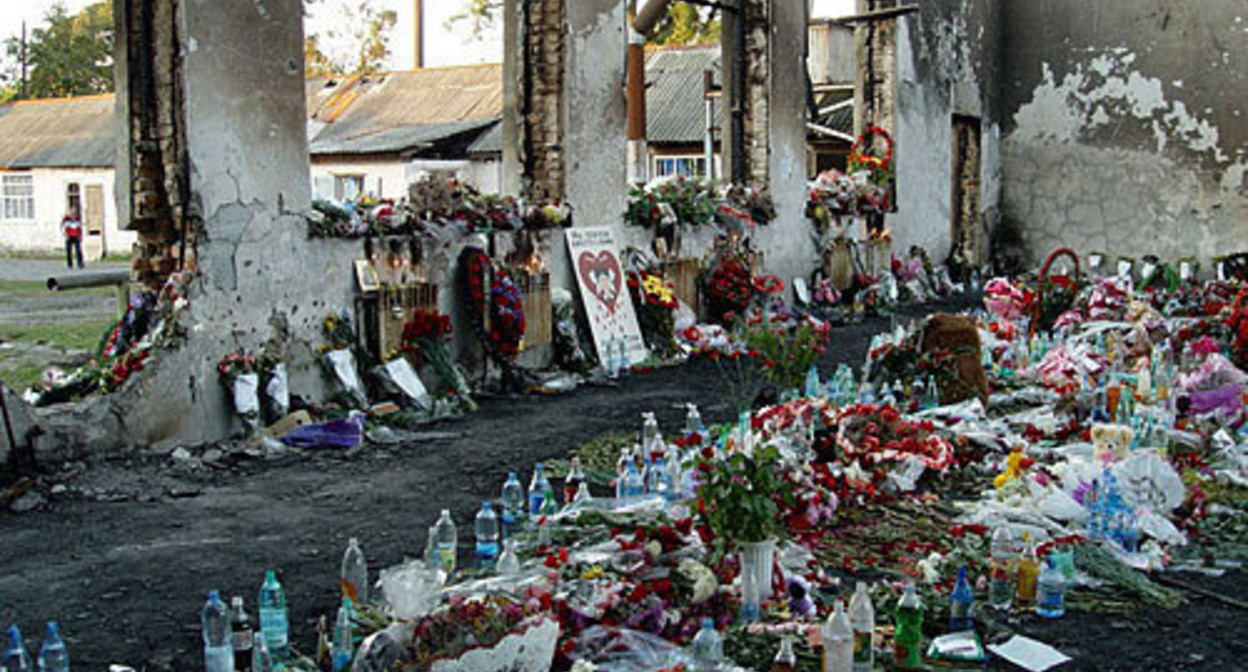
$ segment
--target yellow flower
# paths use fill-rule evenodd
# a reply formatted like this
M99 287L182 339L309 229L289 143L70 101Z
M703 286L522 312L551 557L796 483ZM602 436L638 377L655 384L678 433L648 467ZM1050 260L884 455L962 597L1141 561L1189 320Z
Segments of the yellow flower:
M581 575L581 579L586 580L593 580L601 578L606 575L601 566L595 565L587 570Z
M664 303L669 303L674 301L673 290L658 276L650 275L643 278L642 287L646 294L657 298Z

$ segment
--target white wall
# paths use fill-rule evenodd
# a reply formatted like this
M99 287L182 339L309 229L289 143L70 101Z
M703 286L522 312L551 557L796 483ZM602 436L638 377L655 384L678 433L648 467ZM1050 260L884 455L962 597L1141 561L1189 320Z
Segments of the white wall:
M370 192L380 198L398 199L407 196L407 179L403 163L396 159L386 160L323 159L313 156L311 167L313 190L315 197L332 199L334 195L334 178L339 175L364 175L364 192Z
M90 168L86 169L35 169L27 172L34 177L35 219L28 222L0 221L0 249L44 252L64 250L64 240L60 231L60 222L66 211L68 185L75 182L80 185L84 206L88 186L100 186L103 192L104 218L103 234L100 238L88 237L84 243L84 253L88 258L97 259L105 252L114 254L129 253L137 239L137 233L119 230L117 209L113 191L114 173L112 169Z

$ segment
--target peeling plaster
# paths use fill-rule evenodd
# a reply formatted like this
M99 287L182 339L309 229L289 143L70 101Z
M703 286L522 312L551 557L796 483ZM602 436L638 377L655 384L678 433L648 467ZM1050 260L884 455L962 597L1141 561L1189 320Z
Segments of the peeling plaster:
M1042 81L1033 91L1031 100L1020 108L1013 118L1017 128L1011 136L1021 142L1044 141L1074 143L1086 140L1097 130L1108 127L1124 115L1151 122L1157 153L1164 152L1172 142L1198 154L1207 154L1218 163L1226 162L1228 157L1219 145L1219 131L1213 123L1189 111L1182 100L1167 100L1162 80L1131 69L1137 56L1121 47L1096 53L1084 64L1078 64L1058 82L1049 63L1042 63ZM1171 86L1181 90L1183 81L1177 79Z

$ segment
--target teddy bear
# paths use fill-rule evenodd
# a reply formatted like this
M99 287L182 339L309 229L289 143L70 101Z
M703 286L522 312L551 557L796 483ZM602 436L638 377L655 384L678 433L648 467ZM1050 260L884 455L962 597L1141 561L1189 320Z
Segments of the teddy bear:
M1129 447L1135 435L1133 430L1129 427L1109 424L1096 424L1091 431L1091 437L1094 449L1094 455L1101 463L1107 463L1123 459L1128 455Z

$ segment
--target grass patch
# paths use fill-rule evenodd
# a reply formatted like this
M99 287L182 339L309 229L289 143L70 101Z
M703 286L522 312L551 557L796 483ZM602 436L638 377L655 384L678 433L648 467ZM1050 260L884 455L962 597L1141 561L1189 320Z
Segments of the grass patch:
M0 355L0 379L8 389L20 392L35 385L41 378L47 363L26 359L5 360Z
M76 290L70 290L58 292L52 292L47 289L46 281L36 280L0 280L0 303L7 299L38 297L61 297L70 295L112 297L116 297L116 289L112 287L98 287Z
M111 327L115 322L113 318L105 317L75 323L61 324L9 325L0 326L0 341L19 343L23 342L47 345L64 349L94 351L103 336L104 331Z

